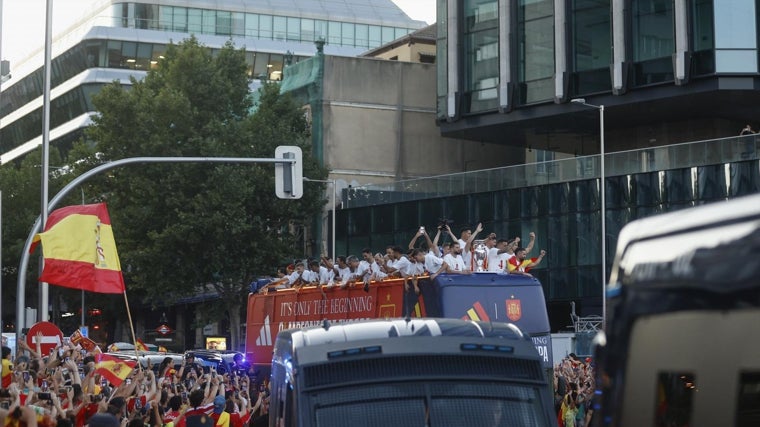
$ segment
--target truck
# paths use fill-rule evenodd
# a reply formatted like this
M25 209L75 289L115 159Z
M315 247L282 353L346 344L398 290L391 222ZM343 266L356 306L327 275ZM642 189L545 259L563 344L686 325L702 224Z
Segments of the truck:
M605 332L597 337L599 345L596 352L598 410L594 417L595 426L749 426L760 425L760 261L760 194L757 194L632 221L621 230L607 292L609 312Z
M338 285L328 289L315 286L281 289L267 293L252 293L248 295L245 345L246 359L258 374L259 379L267 378L270 372L275 339L279 332L288 329L320 326L327 320L333 325L361 320L376 319L433 317L462 319L486 322L496 321L513 323L531 339L541 360L544 370L549 374L553 368L550 327L542 285L536 278L517 274L473 273L469 274L440 274L432 281L427 275L419 278L420 295L411 290L406 291L403 279L395 278L372 282L366 291L361 284L341 289Z

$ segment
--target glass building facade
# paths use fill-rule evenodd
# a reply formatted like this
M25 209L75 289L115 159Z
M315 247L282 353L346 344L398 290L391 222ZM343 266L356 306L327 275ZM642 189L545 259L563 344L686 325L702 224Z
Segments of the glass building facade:
M669 0L628 0L624 1L574 0L438 0L439 43L459 43L461 50L439 45L438 90L438 117L442 119L496 112L508 105L510 110L542 103L566 102L575 97L617 92L622 93L651 86L682 84L692 79L709 78L717 75L756 74L758 70L758 12L755 0L728 0L718 3L713 0L677 1Z
M542 282L549 304L569 311L569 301L578 302L579 311L586 314L601 314L601 238L599 156L591 156L552 161L548 165L530 164L426 178L399 181L385 185L369 185L344 191L344 208L337 215L337 254L359 254L366 246L377 252L392 244L405 247L421 225L433 233L442 218L453 221L452 231L458 235L459 226L484 224L483 237L492 231L500 238L520 237L527 242L529 232L536 232L537 238L533 256L545 248L547 255L542 264L530 272ZM606 256L608 272L614 258L618 235L623 226L634 219L760 192L760 136L751 135L615 153L607 155L606 200ZM569 317L552 318L554 330L568 325Z
M60 127L54 142L76 138L88 121L82 117L94 112L90 97L107 81L119 80L128 85L130 75L139 78L156 66L166 50L168 44L194 35L213 52L230 39L247 50L248 75L253 80L281 80L286 61L297 62L316 51L314 41L323 40L332 54L353 56L404 36L424 26L424 22L411 20L389 0L375 2L359 1L341 5L327 0L302 0L296 10L290 10L276 2L264 6L229 0L210 2L199 0L185 0L169 5L145 2L105 2L66 33L55 40L51 71L52 103L51 132ZM6 162L32 149L41 142L41 101L44 73L41 58L30 59L19 67L22 72L14 72L14 79L4 85L0 115L3 120L0 130L2 161ZM257 8L268 13L253 13Z
M372 49L397 39L419 28L418 26L410 27L375 25L360 23L296 17L283 15L237 12L232 11L128 2L112 5L113 26L196 34L206 34L280 41L312 42L322 39L328 44Z
M486 232L495 231L499 237L527 236L529 230L538 233L537 247L547 249L549 262L537 270L550 301L590 301L599 309L585 314L601 314L601 203L598 154L606 148L606 261L611 264L619 230L632 219L760 191L760 173L756 137L714 139L737 135L746 124L759 128L760 80L757 49L760 14L755 0L438 0L439 52L437 64L437 116L442 136L509 145L525 149L526 158L536 163L463 174L397 182L392 185L355 188L346 195L350 208L343 213L345 250L350 253L361 244L404 243L419 225L432 226L441 216L472 226L483 221Z

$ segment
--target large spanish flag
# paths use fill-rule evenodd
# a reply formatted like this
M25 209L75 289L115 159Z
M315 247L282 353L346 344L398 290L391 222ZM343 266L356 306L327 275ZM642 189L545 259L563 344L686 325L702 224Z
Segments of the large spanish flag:
M108 380L113 386L119 386L130 374L136 365L135 361L124 360L116 357L101 353L95 355L95 372Z
M35 235L31 248L33 252L38 242L42 242L44 263L44 268L39 280L55 285L101 293L124 293L125 287L108 212L105 203L71 206L55 210L49 215L44 232Z

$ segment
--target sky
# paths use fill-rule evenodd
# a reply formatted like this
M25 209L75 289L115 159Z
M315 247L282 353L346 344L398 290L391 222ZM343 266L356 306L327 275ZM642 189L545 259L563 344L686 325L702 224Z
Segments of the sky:
M2 39L2 49L0 53L3 59L11 60L11 67L33 50L40 48L44 45L45 35L45 22L46 0L0 0L2 7L2 25L0 25L0 35ZM84 14L92 0L53 0L53 31L54 35L68 27L71 23ZM393 0L407 15L414 19L424 21L430 24L435 22L435 8L436 0Z

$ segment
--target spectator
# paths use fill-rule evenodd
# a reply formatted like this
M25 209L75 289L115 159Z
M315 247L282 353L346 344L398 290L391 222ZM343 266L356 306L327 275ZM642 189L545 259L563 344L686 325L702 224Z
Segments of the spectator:
M539 257L527 259L527 249L520 247L515 252L515 257L511 258L508 263L509 272L512 274L520 274L533 277L528 272L540 263L546 254L546 250L541 250Z
M215 427L230 427L230 413L226 411L226 401L223 395L218 395L214 398L213 405L213 412L211 416L215 422Z
M752 125L747 124L740 132L740 136L752 134L754 134L756 133L751 126Z
M2 345L2 388L8 388L12 381L13 364L11 360L12 354L11 348Z

